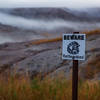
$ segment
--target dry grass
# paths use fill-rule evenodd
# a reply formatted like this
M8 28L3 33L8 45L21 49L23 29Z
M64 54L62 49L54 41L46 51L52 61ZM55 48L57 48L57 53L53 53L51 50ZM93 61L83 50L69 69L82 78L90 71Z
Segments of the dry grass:
M54 42L62 41L62 38L60 37L56 37L58 38L48 39L43 39L32 42L31 41L31 45L36 45L45 43Z
M64 77L58 77L54 79L48 78L47 78L43 80L38 79L40 78L36 78L32 80L30 80L26 77L27 78L23 77L19 78L13 77L9 77L9 78L5 80L4 78L0 78L0 100L71 100L72 96L71 93L72 95L72 90L71 86L72 88L71 80L68 80ZM79 81L79 100L99 100L100 98L100 82L90 82L86 81L88 82Z
M62 37L55 37L57 38L47 39L42 39L31 42L30 45L37 45L47 43L57 42L62 41Z
M57 38L47 39L42 39L31 42L29 45L37 45L45 43L54 42L62 41L62 37L55 37ZM99 29L95 29L97 30L82 32L85 33L88 37L89 35L93 35L96 34L94 35L100 34L100 30Z
M85 82L84 84L82 84L80 89L79 90L79 100L100 100L100 92L99 94L100 88L100 82L90 81Z
M83 32L87 34L87 36L92 35L98 35L99 34L100 36L100 29L97 29L95 30Z

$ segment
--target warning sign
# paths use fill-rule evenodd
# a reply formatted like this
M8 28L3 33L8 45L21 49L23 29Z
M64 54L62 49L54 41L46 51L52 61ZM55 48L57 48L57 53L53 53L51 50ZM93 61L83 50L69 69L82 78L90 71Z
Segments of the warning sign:
M63 37L63 50L62 57L63 59L76 60L85 60L85 45L86 35L84 34L64 34Z

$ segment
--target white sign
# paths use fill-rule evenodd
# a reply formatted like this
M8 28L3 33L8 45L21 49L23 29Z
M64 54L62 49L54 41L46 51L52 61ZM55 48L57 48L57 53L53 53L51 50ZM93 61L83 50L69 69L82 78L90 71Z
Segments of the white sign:
M64 34L63 37L63 48L62 59L75 60L85 60L85 45L86 35L84 34Z

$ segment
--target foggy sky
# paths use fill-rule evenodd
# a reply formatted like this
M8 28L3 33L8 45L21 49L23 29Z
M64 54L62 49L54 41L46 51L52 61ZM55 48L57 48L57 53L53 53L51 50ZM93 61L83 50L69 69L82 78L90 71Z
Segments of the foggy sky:
M0 5L1 9L3 6L3 8L8 7L62 7L77 8L81 8L96 7L100 7L100 0L0 0Z

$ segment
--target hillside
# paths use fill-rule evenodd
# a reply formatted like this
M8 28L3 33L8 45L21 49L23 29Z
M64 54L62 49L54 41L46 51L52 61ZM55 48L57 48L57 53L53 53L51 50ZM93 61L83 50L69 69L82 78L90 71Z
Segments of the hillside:
M83 66L87 66L89 62L90 61L94 61L92 58L98 59L96 61L99 61L99 56L98 58L100 47L99 48L100 36L100 30L90 31L89 30L99 29L100 28L100 24L98 20L99 20L99 8L92 10L94 9L83 10L76 10L64 8L18 8L8 9L4 8L6 9L0 9L0 60L0 71L1 73L5 71L6 70L10 69L11 73L13 73L13 70L16 69L16 73L20 73L22 74L26 73L26 69L30 75L30 77L33 77L39 73L43 73L43 76L53 73L51 74L58 72L62 69L65 73L67 77L68 76L71 70L71 62L63 61L61 57L62 51L62 46L61 37L63 33L66 33L76 31L85 32L85 30L88 37L87 38L86 57L86 61L82 63L81 61L81 67ZM98 18L90 15L96 14L97 12L98 14ZM87 77L85 76L84 75L84 70L81 74L82 78ZM91 77L93 78L96 76L94 75ZM85 14L86 12L86 16L82 16Z
M85 8L83 9L78 9L74 10L76 9L71 9L70 12L73 13L73 14L81 19L83 19L87 21L100 21L99 19L100 17L100 8ZM66 9L65 8L65 10L66 10Z
M62 71L64 72L67 77L68 75L69 77L72 66L71 63L73 62L69 61L63 61L61 57L62 53L62 44L60 36L59 38L51 39L44 39L31 41L27 42L17 43L7 43L0 45L0 71L1 73L6 71L8 68L11 72L12 74L16 69L16 73L23 74L27 73L31 76L29 77L33 77L41 73L43 76L52 74L56 74ZM87 78L87 79L89 78L83 75L85 75L84 71L85 70L90 63L90 65L92 69L91 61L93 61L97 62L93 64L93 66L97 66L92 70L96 70L98 69L95 68L99 67L99 61L100 49L99 45L100 41L100 31L92 31L87 33L87 40L86 45L87 43L86 50L86 58L85 62L80 62L80 65L84 70L82 70L81 74L81 78ZM89 77L90 79L99 78L99 76L96 76L94 75L99 74L100 70L96 71L99 73L93 73L93 77L91 74ZM86 66L87 67L84 67L82 66ZM98 65L95 64L98 63Z
M34 39L41 39L58 37L62 35L62 33L68 32L79 31L85 31L99 29L100 27L100 23L99 10L100 12L99 8L94 8L82 10L78 10L65 8L15 8L11 9L5 8L0 8L0 43L11 42L21 42L30 41ZM24 35L24 39L23 37Z
M100 21L100 13L99 15L100 11L100 8L94 8L82 10L77 10L65 8L19 8L9 9L11 8L7 9L6 8L4 9L0 9L0 11L6 13L17 16L21 16L21 17L33 19L34 18L39 19L43 19L48 20L56 18L57 19L69 20L76 21Z
M59 8L17 8L13 9L0 9L0 11L7 13L12 15L19 16L27 18L31 18L32 19L34 18L41 19L39 18L44 19L46 20L47 19L51 19L55 18L60 19L73 20L77 19L77 17L69 12L65 12L63 9Z

